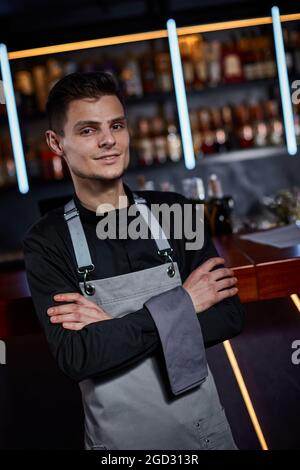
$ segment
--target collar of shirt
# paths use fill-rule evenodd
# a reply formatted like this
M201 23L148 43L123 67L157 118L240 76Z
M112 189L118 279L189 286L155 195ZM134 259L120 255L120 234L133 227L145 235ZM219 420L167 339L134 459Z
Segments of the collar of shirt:
M74 191L73 196L75 203L76 206L79 211L80 219L81 217L82 222L85 222L93 224L97 224L101 218L101 217L105 216L100 214L98 215L97 216L96 212L86 208L82 205L78 197ZM129 207L134 204L133 192L132 191L123 181L124 190L128 198L129 204L130 205L126 207L128 208L115 209L117 218L121 210L128 210Z

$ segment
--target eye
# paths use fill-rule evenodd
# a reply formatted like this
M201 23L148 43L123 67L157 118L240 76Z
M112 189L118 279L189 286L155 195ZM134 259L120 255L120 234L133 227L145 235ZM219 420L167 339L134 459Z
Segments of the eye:
M82 135L89 135L95 130L92 128L85 128L81 130L80 133Z
M126 126L125 125L124 123L114 123L112 126L113 129L116 130L122 129Z

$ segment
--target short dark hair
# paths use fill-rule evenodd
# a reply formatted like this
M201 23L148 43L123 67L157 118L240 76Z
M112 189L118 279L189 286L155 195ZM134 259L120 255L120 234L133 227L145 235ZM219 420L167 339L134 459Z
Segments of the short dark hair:
M86 98L93 98L97 99L107 95L115 95L119 100L125 109L124 99L118 83L116 79L110 72L100 71L94 72L76 72L68 75L59 80L53 87L49 94L46 108L49 124L49 128L62 135L63 135L63 128L65 123L68 106L71 101Z

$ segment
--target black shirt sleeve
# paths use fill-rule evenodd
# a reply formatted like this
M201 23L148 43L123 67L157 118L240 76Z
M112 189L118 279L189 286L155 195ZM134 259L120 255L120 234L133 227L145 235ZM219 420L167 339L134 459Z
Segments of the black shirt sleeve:
M138 361L148 355L158 347L160 343L155 324L146 307L122 317L93 323L78 331L66 330L60 325L51 324L47 311L50 306L59 305L52 299L55 294L65 292L81 292L73 274L63 262L55 247L36 231L36 233L28 234L23 240L23 246L28 282L36 312L52 353L60 369L73 380L79 381L89 377L120 369Z

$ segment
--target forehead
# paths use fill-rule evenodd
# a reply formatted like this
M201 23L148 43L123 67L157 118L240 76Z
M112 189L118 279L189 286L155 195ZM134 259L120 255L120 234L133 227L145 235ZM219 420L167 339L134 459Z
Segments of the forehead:
M106 95L99 98L85 98L71 101L68 106L66 118L66 125L75 125L77 121L82 120L93 120L103 122L111 120L116 117L124 114L124 110L122 105L117 96L113 95Z

